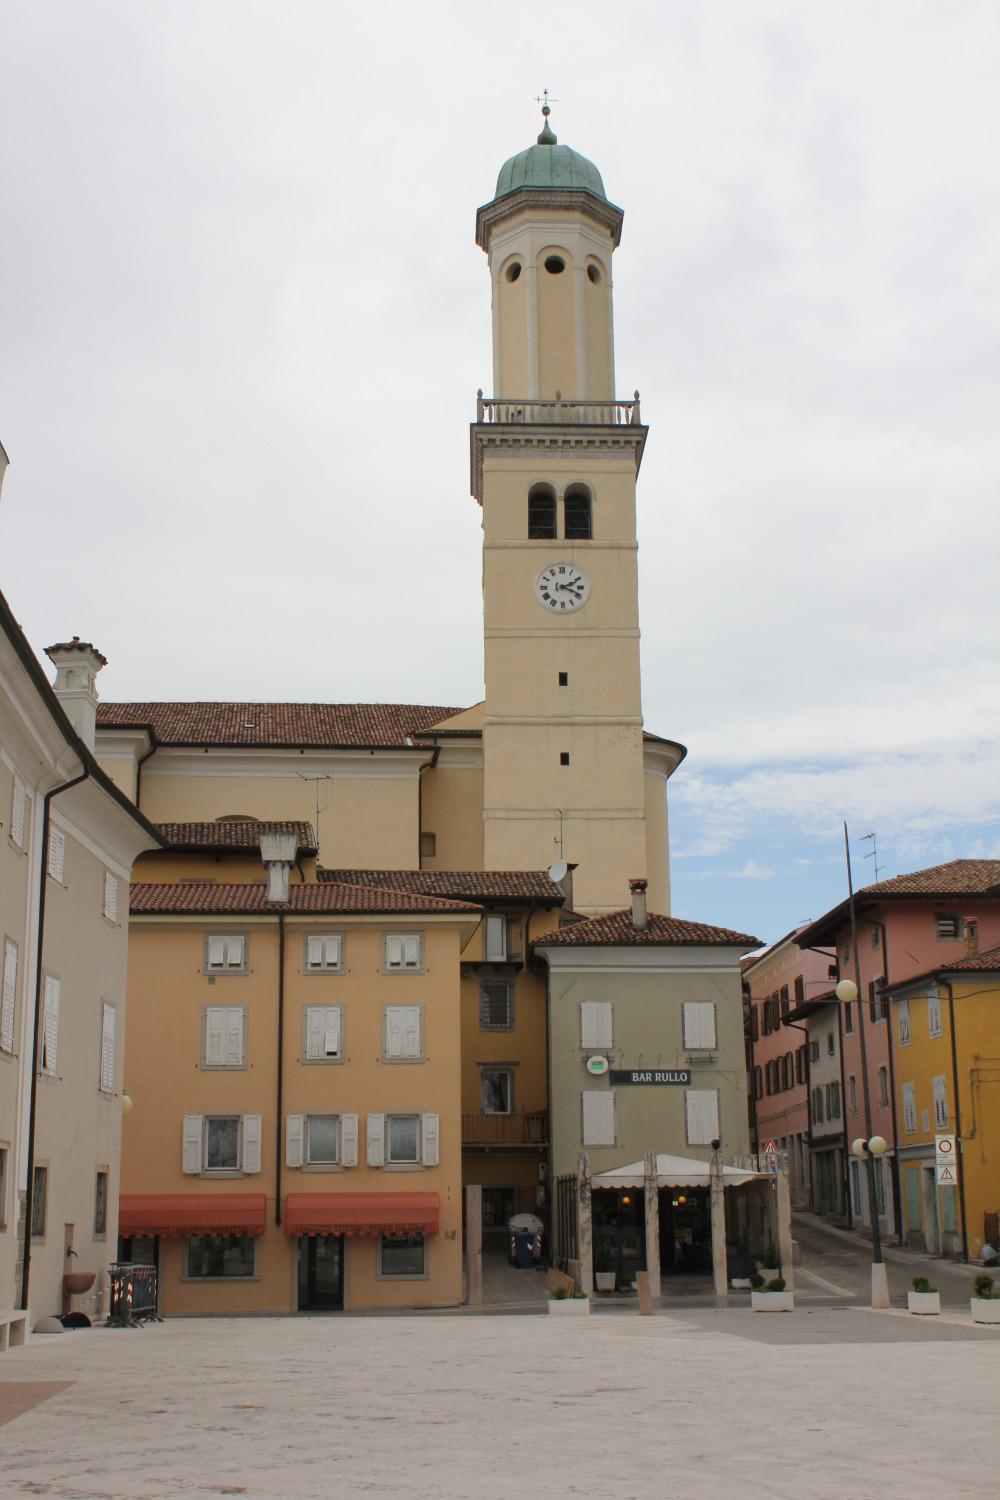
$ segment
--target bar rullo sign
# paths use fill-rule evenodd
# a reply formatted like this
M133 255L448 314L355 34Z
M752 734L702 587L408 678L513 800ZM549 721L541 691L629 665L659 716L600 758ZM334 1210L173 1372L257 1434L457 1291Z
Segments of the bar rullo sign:
M665 1070L661 1069L611 1069L609 1075L610 1083L620 1085L671 1085L688 1086L691 1081L691 1071L686 1069Z

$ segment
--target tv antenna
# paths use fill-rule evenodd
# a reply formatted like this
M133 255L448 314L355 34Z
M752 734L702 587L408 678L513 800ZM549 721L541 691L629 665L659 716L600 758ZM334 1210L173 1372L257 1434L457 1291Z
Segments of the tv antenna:
M860 842L871 841L873 849L864 855L864 859L873 859L874 878L876 883L878 882L880 873L885 867L880 865L877 856L877 844L876 833L873 831L861 837Z

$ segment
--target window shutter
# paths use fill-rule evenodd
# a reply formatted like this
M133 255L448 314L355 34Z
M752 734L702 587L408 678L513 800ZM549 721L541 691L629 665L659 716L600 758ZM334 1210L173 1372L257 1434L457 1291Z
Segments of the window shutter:
M224 1040L225 1024L223 1007L209 1007L206 1012L205 1063L209 1066L223 1066L225 1059Z
M118 915L118 882L116 877L109 872L105 872L104 881L104 917L110 921L116 922Z
M599 1000L586 1000L581 1002L581 1045L586 1048L608 1048L612 1046L613 1031L612 1008L611 1002Z
M208 964L210 968L222 968L225 963L226 948L225 939L221 937L210 937L208 943Z
M187 1174L199 1174L202 1168L202 1133L203 1123L201 1114L184 1116L183 1126L182 1171Z
M386 1008L385 1016L386 1036L386 1050L385 1054L387 1058L400 1058L404 1055L403 1050L403 1020L404 1008L391 1006Z
M306 1054L308 1059L319 1059L323 1057L323 1027L324 1012L322 1007L308 1007L306 1013Z
M244 1009L240 1007L227 1007L225 1011L225 1063L232 1066L242 1066L244 1061Z
M49 837L48 874L58 883L62 883L64 876L65 852L65 834L57 828L50 826Z
M582 1095L582 1109L583 1145L611 1146L615 1145L615 1094L613 1090L583 1090Z
M936 1125L946 1125L948 1121L948 1113L946 1081L942 1075L932 1079L933 1096L935 1120Z
M114 1088L115 1058L115 1031L116 1017L115 1008L105 1002L102 1006L102 1028L100 1070L100 1090L111 1093Z
M424 1113L422 1117L422 1161L425 1166L435 1166L439 1164L440 1128L439 1115L435 1113Z
M241 968L244 963L244 939L241 935L236 937L230 937L225 940L226 948L226 967L233 969Z
M58 1059L58 1040L61 985L59 980L48 975L45 980L43 1011L43 1070L51 1073L56 1071Z
M910 1026L909 1003L907 999L903 999L898 1002L898 1027L900 1044L904 1045L910 1043Z
M420 1026L421 1018L420 1008L416 1006L404 1008L401 1015L402 1027L403 1057L419 1060L421 1054Z
M419 934L408 934L403 936L403 967L409 969L416 969L420 967L421 959L421 938Z
M691 1049L714 1049L716 1045L716 1015L714 1002L684 1002L683 1010L684 1047Z
M707 1145L719 1136L718 1091L714 1089L708 1090L690 1090L686 1091L686 1108L687 1140L689 1144Z
M322 937L310 935L307 939L307 966L311 968L322 967L324 960L324 945Z
M340 1055L341 1048L340 1029L341 1014L339 1007L330 1007L325 1010L324 1016L323 1043L322 1055L326 1057L336 1057Z
M386 939L386 967L390 969L397 969L403 967L404 950L403 937L389 934Z
M503 961L506 957L506 917L499 915L487 915L486 920L486 950L485 955L487 961Z
M12 941L6 940L4 946L2 1005L0 1012L0 1049L9 1052L13 1052L18 949Z
M341 1165L345 1167L354 1167L358 1165L358 1115L354 1113L345 1113L340 1116L341 1130Z
M262 1117L258 1114L244 1114L243 1119L243 1137L242 1170L248 1174L261 1172L261 1151Z
M15 779L13 793L11 824L11 837L16 847L24 849L24 830L26 807L26 789L24 783L19 779Z
M367 1165L375 1167L380 1167L384 1165L385 1142L385 1116L381 1113L367 1115L367 1132L366 1147Z
M915 1133L917 1126L917 1116L915 1094L915 1086L911 1084L905 1084L903 1090L904 1124L905 1130L909 1133Z
M304 1116L300 1114L288 1114L286 1118L286 1166L294 1168L302 1167L304 1158Z

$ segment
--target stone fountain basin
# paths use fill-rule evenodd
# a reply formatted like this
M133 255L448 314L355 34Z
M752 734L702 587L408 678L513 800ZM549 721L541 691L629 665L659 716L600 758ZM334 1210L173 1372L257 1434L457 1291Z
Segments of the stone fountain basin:
M78 1271L64 1274L63 1281L63 1288L65 1293L71 1296L81 1295L87 1291L93 1286L96 1276L95 1272Z

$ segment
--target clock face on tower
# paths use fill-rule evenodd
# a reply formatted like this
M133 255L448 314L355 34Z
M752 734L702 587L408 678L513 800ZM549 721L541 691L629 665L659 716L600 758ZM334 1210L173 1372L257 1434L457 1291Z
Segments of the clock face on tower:
M576 610L586 603L590 590L589 580L583 572L573 564L558 561L546 567L538 575L535 581L536 598L543 607L551 611L561 613Z

